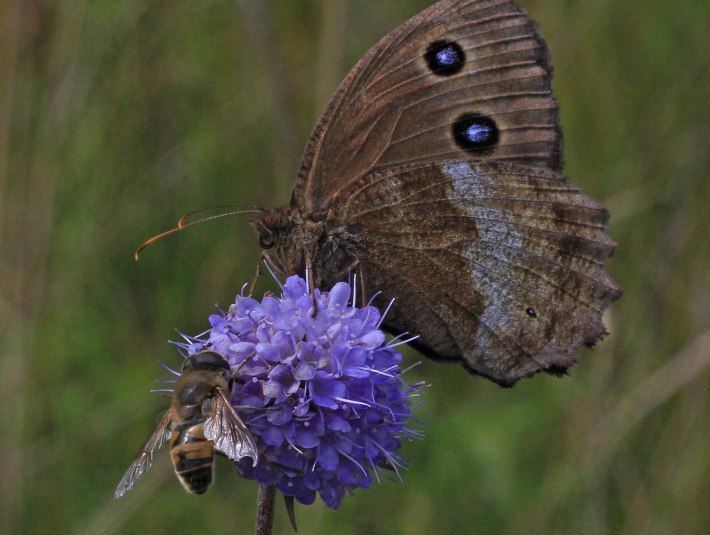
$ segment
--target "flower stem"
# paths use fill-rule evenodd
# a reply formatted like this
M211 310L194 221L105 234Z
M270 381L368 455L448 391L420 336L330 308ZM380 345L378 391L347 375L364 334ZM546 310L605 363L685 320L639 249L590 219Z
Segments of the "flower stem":
M260 485L258 494L255 533L255 535L271 535L273 526L275 505L276 487L272 486Z

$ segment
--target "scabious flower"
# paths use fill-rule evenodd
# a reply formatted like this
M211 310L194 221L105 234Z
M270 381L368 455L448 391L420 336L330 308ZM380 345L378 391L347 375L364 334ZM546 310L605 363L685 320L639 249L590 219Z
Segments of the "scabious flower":
M386 342L384 333L379 330L381 315L374 306L358 308L349 304L353 290L348 283L337 283L328 293L315 290L318 312L313 316L313 296L302 278L293 275L283 284L283 297L265 296L261 302L239 294L227 313L210 316L211 330L185 346L191 354L210 346L228 359L235 377L231 400L259 445L260 459L255 468L248 457L236 464L240 475L264 485L276 485L285 496L292 496L303 504L313 503L317 493L333 510L339 506L346 492L369 487L381 468L389 468L398 473L403 463L397 452L403 439L419 437L420 433L404 427L410 417L410 399L423 384L408 385L402 378L400 369L401 355L395 348L402 342Z

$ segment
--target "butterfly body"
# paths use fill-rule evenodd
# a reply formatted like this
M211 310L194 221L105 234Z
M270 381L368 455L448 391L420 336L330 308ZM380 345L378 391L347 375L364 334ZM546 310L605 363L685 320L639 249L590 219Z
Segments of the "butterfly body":
M338 216L334 209L325 214L305 215L289 208L280 210L265 210L261 217L252 222L261 245L266 249L274 248L278 262L277 266L280 272L305 274L306 268L310 267L316 287L328 287L340 280L346 279L349 273L358 266L358 259L363 253L363 245L360 226L346 223L344 218Z
M579 346L595 344L606 332L601 319L602 311L622 293L603 265L615 246L606 233L608 212L561 174L562 146L557 103L551 91L552 69L546 47L531 19L510 0L442 0L400 26L377 43L358 63L341 84L312 133L294 189L290 206L280 210L265 210L251 222L264 249L274 248L277 268L284 274L309 272L316 286L325 288L358 272L365 303L378 292L377 305L396 299L383 326L392 332L409 332L420 336L414 345L434 359L460 361L467 370L506 386L540 371L559 375L575 362Z

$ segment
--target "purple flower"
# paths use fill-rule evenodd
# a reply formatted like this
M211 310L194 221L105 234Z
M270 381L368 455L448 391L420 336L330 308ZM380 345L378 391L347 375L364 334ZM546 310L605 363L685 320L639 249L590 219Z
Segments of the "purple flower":
M405 465L396 453L403 439L419 438L421 433L404 427L410 417L410 398L423 384L409 385L401 379L401 355L395 348L399 343L385 344L385 335L378 329L382 315L373 306L358 308L349 304L352 289L348 283L337 283L328 293L315 290L318 312L313 316L313 297L302 278L293 275L284 283L282 297L266 296L261 303L250 297L239 296L226 314L210 316L211 330L185 347L191 354L209 346L229 359L235 378L231 400L257 442L260 455L259 465L252 467L250 458L237 463L239 474L262 484L277 486L282 493L306 504L313 503L317 493L330 508L338 508L346 492L351 493L357 488L368 488L382 467L397 471Z

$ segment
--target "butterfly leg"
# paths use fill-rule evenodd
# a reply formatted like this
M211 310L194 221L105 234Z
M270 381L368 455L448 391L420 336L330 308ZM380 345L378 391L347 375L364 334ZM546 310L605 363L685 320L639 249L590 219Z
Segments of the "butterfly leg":
M307 283L311 293L312 299L313 309L313 313L312 317L316 318L317 312L317 302L315 290L315 279L312 260L308 254L306 254L306 269Z
M305 275L307 280L307 284L312 297L313 309L313 317L317 316L317 301L315 291L316 286L321 284L320 276L316 276L314 268L314 258L317 245L318 236L320 232L320 226L314 225L304 226L302 237L302 257L305 262Z
M263 267L265 262L269 263L277 274L283 275L285 271L282 264L271 256L266 251L262 251L257 266L255 275L249 287L249 296L252 296L255 290L256 284L263 274Z
M360 286L359 290L361 301L359 305L365 307L368 301L366 289L366 279L364 274L362 270L358 268L357 273L359 276L360 282ZM359 267L358 263L355 268Z
M355 260L346 267L335 274L332 278L333 281L338 281L347 280L351 284L351 273L355 272L359 279L360 283L360 288L358 289L361 297L361 302L364 306L366 297L365 291L364 278L362 272L359 268L360 264L359 260Z

